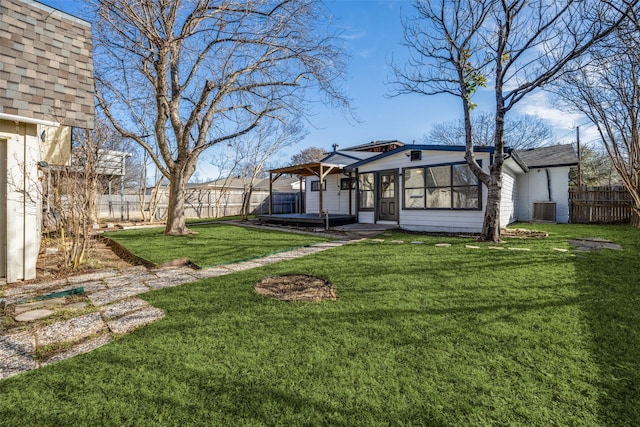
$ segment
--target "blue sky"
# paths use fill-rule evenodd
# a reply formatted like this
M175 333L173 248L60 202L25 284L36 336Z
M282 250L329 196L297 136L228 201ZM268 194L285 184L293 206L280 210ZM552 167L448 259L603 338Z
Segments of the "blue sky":
M389 62L392 58L399 64L407 58L408 52L402 45L401 13L411 13L411 2L407 0L327 0L326 4L336 20L335 24L342 31L347 51L350 57L344 87L348 96L353 100L354 111L359 120L354 120L340 111L334 111L320 103L312 104L308 136L304 140L276 156L272 161L272 165L285 165L293 154L308 146L318 146L330 151L335 142L342 148L375 140L397 139L407 143L420 142L434 123L459 119L462 115L459 99L445 95L432 96L406 95L389 98L390 86L384 83L392 78ZM544 92L537 92L528 97L513 110L514 114L536 114L551 125L559 142L568 143L575 141L575 125L585 123L585 118L559 111ZM45 4L82 17L82 0L40 0ZM480 90L474 98L479 110L491 110L493 94L488 88ZM214 178L215 173L204 160L198 179ZM595 138L588 126L581 126L585 133L582 141L588 141Z

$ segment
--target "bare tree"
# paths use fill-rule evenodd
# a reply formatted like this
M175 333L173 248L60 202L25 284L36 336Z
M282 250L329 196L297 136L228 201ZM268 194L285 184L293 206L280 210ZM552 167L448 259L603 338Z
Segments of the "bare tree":
M507 146L513 150L532 148L553 144L555 141L551 127L538 117L533 115L521 115L514 117L505 117L504 141ZM427 143L433 143L443 145L465 145L465 131L464 120L460 119L440 123L433 125L431 130L422 138ZM471 117L472 122L474 146L479 147L484 147L493 145L495 114L484 111Z
M580 148L581 173L581 177L580 181L582 185L593 186L616 185L620 185L620 179L608 154L603 150L596 149L587 145L582 144ZM573 185L577 185L578 181L577 168L572 168L569 173L569 178Z
M96 0L98 8L95 27L97 44L96 78L99 104L122 135L137 141L169 181L169 202L166 235L188 234L184 215L186 184L195 171L200 154L217 144L234 140L251 132L265 120L287 116L287 111L301 111L308 89L320 90L333 105L348 107L348 101L341 93L335 81L343 72L342 55L322 18L325 14L323 6L317 0L285 0L275 1L253 0L224 1L202 0ZM154 129L154 141L146 141L144 128Z
M292 155L290 163L292 165L296 165L315 162L318 162L327 156L327 151L319 147L312 146L302 149L299 153Z
M244 180L244 189L241 214L243 220L247 220L250 212L250 203L255 183L264 170L266 162L277 152L301 140L305 133L299 120L294 119L285 124L275 121L270 122L267 126L263 126L258 132L253 134L248 138L244 138L237 141L234 146L235 150L241 154L241 160L239 164L239 171Z
M395 95L414 93L427 95L448 94L459 98L463 109L465 129L465 159L476 176L487 188L487 200L480 241L500 241L500 207L503 165L505 154L505 118L508 112L528 95L569 71L574 60L582 55L596 43L610 35L628 17L624 14L635 7L638 0L601 1L595 0L532 1L528 0L414 0L415 15L403 21L405 43L412 55L407 64L402 65L392 64L395 77ZM471 113L477 105L471 100L476 91L488 84L493 85L495 103L492 109L495 115L493 136L494 160L487 173L480 166L474 156L474 130Z
M561 99L573 110L585 114L594 125L620 179L631 194L634 203L631 223L640 228L640 28L639 23L640 12L635 10L628 15L632 18L626 25L621 27L595 49L584 60L581 68L570 74L565 75L555 88Z
M70 165L51 166L47 171L46 182L44 188L45 214L45 228L56 232L59 237L63 255L63 268L75 270L79 268L85 260L91 245L91 229L97 218L96 211L96 199L100 186L98 172L103 143L108 140L109 130L104 124L98 121L94 130L74 130L74 146L72 151Z

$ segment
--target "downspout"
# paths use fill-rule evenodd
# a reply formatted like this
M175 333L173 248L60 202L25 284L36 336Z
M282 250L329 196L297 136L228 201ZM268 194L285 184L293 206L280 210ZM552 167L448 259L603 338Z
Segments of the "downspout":
M547 181L548 199L549 202L553 201L552 200L551 181L549 169L545 169Z

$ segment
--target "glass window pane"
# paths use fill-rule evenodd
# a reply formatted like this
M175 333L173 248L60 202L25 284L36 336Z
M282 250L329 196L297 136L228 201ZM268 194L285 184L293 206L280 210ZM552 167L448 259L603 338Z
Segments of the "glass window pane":
M404 174L404 188L419 188L424 186L424 168L413 168L411 169L405 169Z
M395 175L381 175L381 198L391 198L395 197Z
M435 188L433 189L427 189L427 195L426 204L428 208L451 208L451 188Z
M453 165L453 181L452 185L457 186L468 186L477 184L477 178L472 172L470 167L466 164L461 164L459 165Z
M405 189L405 203L404 208L425 208L424 201L424 191L423 187L418 189Z
M364 191L373 191L374 187L374 174L372 173L368 173L364 174L360 174L359 176L360 184L360 189Z
M373 191L361 191L360 194L360 208L373 208L374 206L374 195Z
M453 198L454 208L461 209L475 209L479 208L479 190L477 185L472 187L453 187Z
M427 187L445 187L451 185L450 179L451 171L450 166L441 166L435 167L426 168L426 183Z

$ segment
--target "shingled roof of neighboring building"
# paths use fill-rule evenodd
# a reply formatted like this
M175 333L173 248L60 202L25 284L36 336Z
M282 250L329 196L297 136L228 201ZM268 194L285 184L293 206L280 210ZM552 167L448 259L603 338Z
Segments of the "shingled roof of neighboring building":
M3 0L0 4L0 26L3 30L0 35L0 55L2 63L0 69L0 113L60 123L64 125L90 129L94 127L94 88L91 27L90 23L32 0Z
M576 152L571 144L567 144L563 145L559 145L522 150L517 150L516 153L520 160L529 168L538 168L560 166L573 166L578 164L578 158Z

